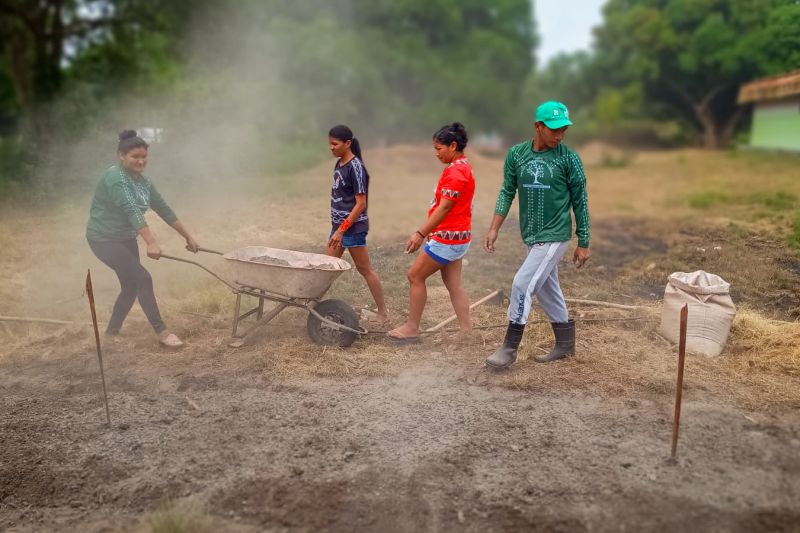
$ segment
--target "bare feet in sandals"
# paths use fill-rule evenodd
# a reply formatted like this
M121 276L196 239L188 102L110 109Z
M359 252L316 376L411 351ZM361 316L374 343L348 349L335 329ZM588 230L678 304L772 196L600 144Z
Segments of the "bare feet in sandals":
M410 343L416 343L420 341L420 334L419 329L412 326L406 323L388 332L387 337L392 341L403 344Z
M168 348L180 348L184 346L184 342L179 339L176 335L172 333L167 330L165 330L158 335L159 343L164 346Z

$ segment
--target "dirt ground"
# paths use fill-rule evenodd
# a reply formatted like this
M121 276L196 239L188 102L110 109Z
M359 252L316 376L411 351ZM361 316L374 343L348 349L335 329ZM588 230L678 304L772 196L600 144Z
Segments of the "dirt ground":
M306 338L304 314L287 310L239 349L228 347L232 294L197 268L175 263L147 261L167 323L189 343L180 353L159 350L137 306L119 338L103 340L112 424L107 428L82 285L87 267L93 270L101 320L108 314L116 292L115 279L88 252L82 239L86 200L67 200L56 209L7 211L1 217L0 314L74 320L72 325L0 322L0 531L55 531L543 531L800 531L800 270L800 256L782 242L785 219L758 216L758 208L739 203L700 209L690 207L691 195L720 180L729 185L758 173L770 176L768 185L800 195L796 161L752 160L693 151L637 154L611 165L596 146L587 152L594 257L585 271L562 263L562 280L567 297L597 299L638 306L635 311L571 305L571 312L580 322L576 357L542 366L529 359L551 343L549 328L537 313L512 371L489 373L482 361L502 340L505 309L492 306L477 309L473 337L459 340L450 332L428 336L421 345L396 347L374 333L345 349L316 346ZM264 188L215 196L183 195L165 182L165 194L204 246L228 249L248 243L314 251L325 232L328 164L299 175L273 178ZM421 220L439 168L428 149L408 147L365 154L373 176L370 243L373 262L384 283L396 321L405 313L405 271L411 259L401 253L403 242ZM676 351L656 333L666 275L700 267L730 280L739 312L726 349L721 357L688 356L677 463L669 463ZM508 285L523 255L514 218L508 219L494 256L472 249L463 274L473 300ZM488 225L503 161L472 155L478 179L474 226ZM361 308L371 301L358 274L344 273L330 293ZM432 325L451 313L440 281L432 281L424 323ZM180 250L180 240L154 221L166 253ZM221 259L204 256L192 258L224 271Z

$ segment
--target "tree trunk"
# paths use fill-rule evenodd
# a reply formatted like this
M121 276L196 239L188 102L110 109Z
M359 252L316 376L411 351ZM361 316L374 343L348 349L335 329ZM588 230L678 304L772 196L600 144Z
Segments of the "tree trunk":
M712 149L717 149L721 147L721 141L719 133L719 126L716 119L708 104L702 103L695 106L695 111L703 129L703 144L705 148Z
M9 66L8 72L10 76L20 107L25 108L29 106L33 99L32 78L29 55L29 42L22 30L16 30L8 37L8 46L10 51Z
M694 113L694 117L701 126L703 134L703 146L709 149L717 149L722 147L724 141L720 135L721 127L718 119L714 114L712 105L715 99L726 89L727 85L719 85L709 90L699 101L684 88L674 83L668 82L668 85L675 94L679 96L686 106L687 111L686 115L691 115L688 111L690 108Z
M738 106L735 111L724 125L722 129L721 140L724 146L729 146L737 126L745 110L745 106Z
M35 27L31 28L33 34L35 55L34 60L34 94L38 102L49 101L61 88L62 81L61 62L63 55L63 33L62 0L51 1L43 4L36 19Z

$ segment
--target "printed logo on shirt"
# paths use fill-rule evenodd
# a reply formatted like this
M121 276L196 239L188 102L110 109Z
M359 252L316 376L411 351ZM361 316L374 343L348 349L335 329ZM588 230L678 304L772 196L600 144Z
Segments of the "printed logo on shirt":
M338 169L334 171L334 174L332 188L333 190L337 190L343 183L343 177L340 171Z
M549 181L552 176L552 171L547 163L539 159L535 159L525 164L523 168L523 177L533 177L533 183L523 183L523 188L544 189L550 189L551 185L541 182L544 181Z

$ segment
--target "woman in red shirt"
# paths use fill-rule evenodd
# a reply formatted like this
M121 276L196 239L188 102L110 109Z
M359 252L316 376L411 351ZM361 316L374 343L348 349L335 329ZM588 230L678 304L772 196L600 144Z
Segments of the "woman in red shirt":
M409 315L405 323L386 334L392 340L403 343L419 342L420 323L427 296L426 279L439 270L450 297L462 332L468 332L471 328L469 298L462 286L461 279L462 259L467 252L471 239L471 224L472 206L475 184L471 166L463 153L468 141L466 129L462 124L457 122L440 128L433 136L433 145L437 158L446 166L439 179L426 222L410 236L406 246L406 253L416 252L424 244L424 253L419 254L408 273L409 289Z

